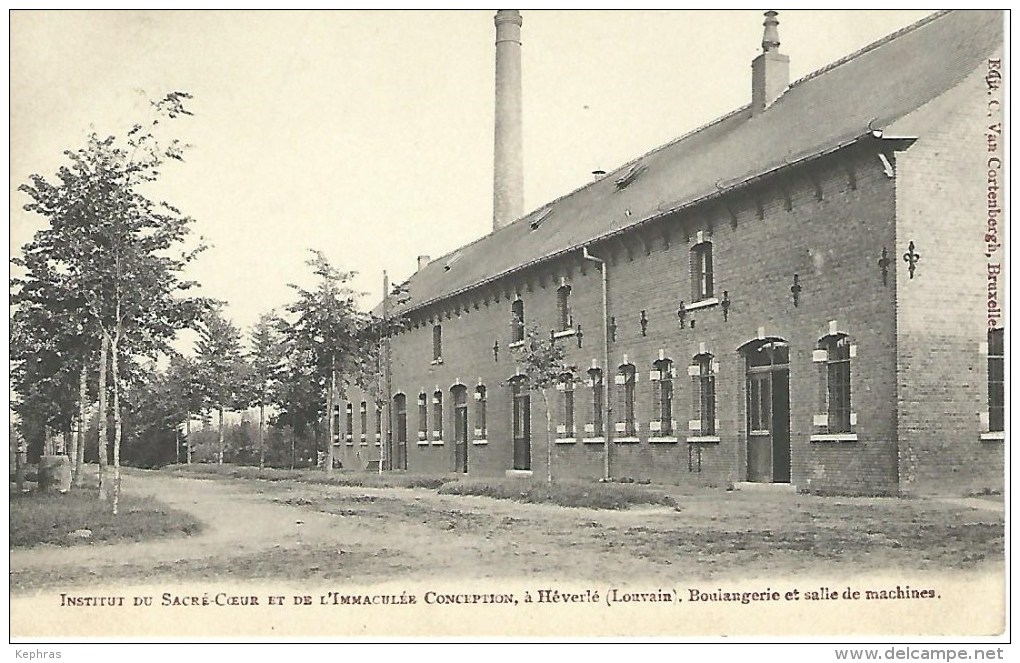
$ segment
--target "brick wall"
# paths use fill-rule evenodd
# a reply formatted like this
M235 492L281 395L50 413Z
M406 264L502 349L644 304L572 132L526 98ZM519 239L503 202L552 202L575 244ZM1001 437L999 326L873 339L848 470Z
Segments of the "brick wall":
M980 67L961 84L904 121L905 128L924 127L924 131L914 145L897 156L897 324L900 338L897 362L901 487L904 492L963 492L1003 488L1003 441L982 439L981 413L987 410L987 363L980 349L988 330L987 300L988 262L1002 262L1001 248L991 259L986 255L988 168L988 125L1001 120L1001 113L989 113L985 66ZM912 280L902 257L912 240L921 257ZM1001 305L1005 303L1005 264L998 280ZM1005 144L999 140L996 154L1002 158Z
M614 442L610 451L611 476L660 482L724 485L746 478L745 365L739 349L762 333L790 342L792 482L803 488L822 491L893 492L896 485L894 396L895 366L893 297L895 274L883 286L878 261L883 247L892 248L893 186L872 149L850 149L732 196L667 218L621 239L592 246L591 253L609 260L609 312L616 324L608 375L615 421L620 421L619 393L612 382L617 366L627 361L636 367L636 440ZM427 312L417 325L393 339L393 391L406 393L408 405L408 470L446 473L454 469L452 386L462 382L470 393L479 382L487 387L487 443L467 445L471 475L501 475L512 466L510 379L516 370L510 351L510 304L517 294L526 302L526 323L552 330L556 320L556 289L569 282L573 324L583 329L582 348L574 335L564 339L568 362L578 366L575 417L580 438L591 409L585 371L594 364L602 368L601 278L596 264L581 259L580 252L500 283L485 286ZM820 375L811 353L834 319L839 331L849 333L858 352L852 363L853 405L858 421L856 442L811 442L814 415L820 412ZM696 418L693 381L686 369L703 349L715 357L718 441L688 444L688 421ZM687 311L683 330L676 313L681 301L691 305L690 249L700 238L713 242L715 298L730 297L727 320L721 303ZM552 442L554 475L593 478L603 476L604 451L601 442L563 441ZM675 437L649 442L655 386L649 375L660 356L673 360ZM444 444L417 444L417 396L423 389L430 401L436 388L444 393ZM545 413L537 393L532 398L532 469L537 477L546 474ZM443 363L432 364L432 325L443 325ZM551 391L554 439L562 410L561 393ZM345 464L363 462L363 449L344 449ZM796 307L790 290L796 273L802 289ZM469 432L473 437L475 400L471 399ZM492 347L499 340L499 361L494 360Z

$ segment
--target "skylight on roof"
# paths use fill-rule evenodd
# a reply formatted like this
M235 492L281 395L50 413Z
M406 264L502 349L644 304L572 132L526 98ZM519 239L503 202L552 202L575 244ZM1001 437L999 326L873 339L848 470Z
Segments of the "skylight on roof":
M456 263L462 256L462 252L458 251L450 257L447 261L444 266L444 271L449 271L454 263Z
M624 189L635 181L641 174L647 170L647 166L640 162L632 165L625 174L615 180L615 183L618 189Z
M531 229L534 230L538 228L552 213L552 208L548 207L531 220L530 225Z

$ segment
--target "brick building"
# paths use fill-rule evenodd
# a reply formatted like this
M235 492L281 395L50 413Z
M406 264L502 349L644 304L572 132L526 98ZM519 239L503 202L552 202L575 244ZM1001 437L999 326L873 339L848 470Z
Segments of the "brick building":
M989 126L1002 121L991 71L1002 65L1002 12L943 11L791 83L774 12L767 13L761 54L752 63L751 103L632 161L580 189L522 216L520 188L520 15L504 10L497 14L496 216L492 233L437 260L420 259L418 270L387 303L387 315L405 315L410 326L392 337L378 385L366 392L351 389L341 408L335 453L346 468L382 464L386 468L489 476L546 471L545 412L518 375L512 350L533 323L564 345L575 371L564 375L551 399L553 475L562 478L618 478L724 486L749 482L792 484L800 490L876 494L1001 489L1004 469L1004 227L996 199L1003 146Z

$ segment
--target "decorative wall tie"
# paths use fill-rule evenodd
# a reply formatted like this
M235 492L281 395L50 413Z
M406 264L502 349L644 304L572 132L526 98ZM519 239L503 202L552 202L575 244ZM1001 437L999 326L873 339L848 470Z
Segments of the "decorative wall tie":
M494 362L498 362L499 351L500 347L499 344L498 339L497 339L494 344L492 349L493 351Z
M723 290L723 297L721 301L721 305L724 317L724 321L728 321L728 313L730 308L731 302L727 291ZM692 322L692 328L693 326L693 320Z
M677 310L677 316L680 330L686 328L686 320L687 312L685 302L681 301Z
M915 251L915 244L913 240L911 240L908 245L908 250L903 256L904 261L908 263L909 277L913 280L917 262L921 261L921 255Z
M617 339L617 326L615 316L610 318L609 330L610 340L614 343Z
M576 335L577 346L579 349L582 348L583 332L580 324L578 324L576 328Z
M793 303L796 308L799 304L799 297L802 290L802 287L799 282L799 275L795 273L793 277L793 284L790 289L791 293L793 297Z
M641 311L640 319L641 335L646 337L647 333L648 319L646 313L646 309Z
M881 274L883 286L888 286L888 272L891 261L888 255L887 247L883 247L882 250L881 257L878 261L877 264L881 271Z

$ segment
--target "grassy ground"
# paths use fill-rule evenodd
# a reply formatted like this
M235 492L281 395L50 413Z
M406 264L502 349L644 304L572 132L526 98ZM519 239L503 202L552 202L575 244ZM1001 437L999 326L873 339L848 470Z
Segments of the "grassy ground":
M110 503L98 501L98 489L75 489L65 494L51 492L11 493L9 506L10 528L10 545L12 549L44 544L61 545L78 545L96 542L142 541L160 537L196 534L201 528L200 523L188 513L172 508L154 499L125 495L121 497L118 516L112 516ZM68 534L77 530L90 530L90 538L69 537Z
M455 476L428 475L388 472L383 474L337 470L329 477L322 469L289 469L267 468L261 471L256 467L232 465L201 464L167 466L163 471L180 476L215 478L259 479L272 482L281 481L298 481L304 483L357 487L386 487L435 489L447 482L458 480Z
M271 482L292 481L309 484L352 487L436 489L440 494L480 496L529 503L617 510L639 505L654 505L675 507L676 503L672 498L656 490L625 484L572 481L562 481L550 484L538 479L497 478L468 479L455 475L437 475L336 471L329 477L320 469L291 470L267 468L261 471L254 467L228 465L194 464L173 466L163 471L182 476L213 478L260 479Z
M573 481L563 481L552 483L527 479L502 479L466 480L445 483L438 490L439 494L460 495L471 495L539 504L553 504L566 507L618 510L638 505L651 505L677 507L677 502L671 497L653 490L627 485Z

